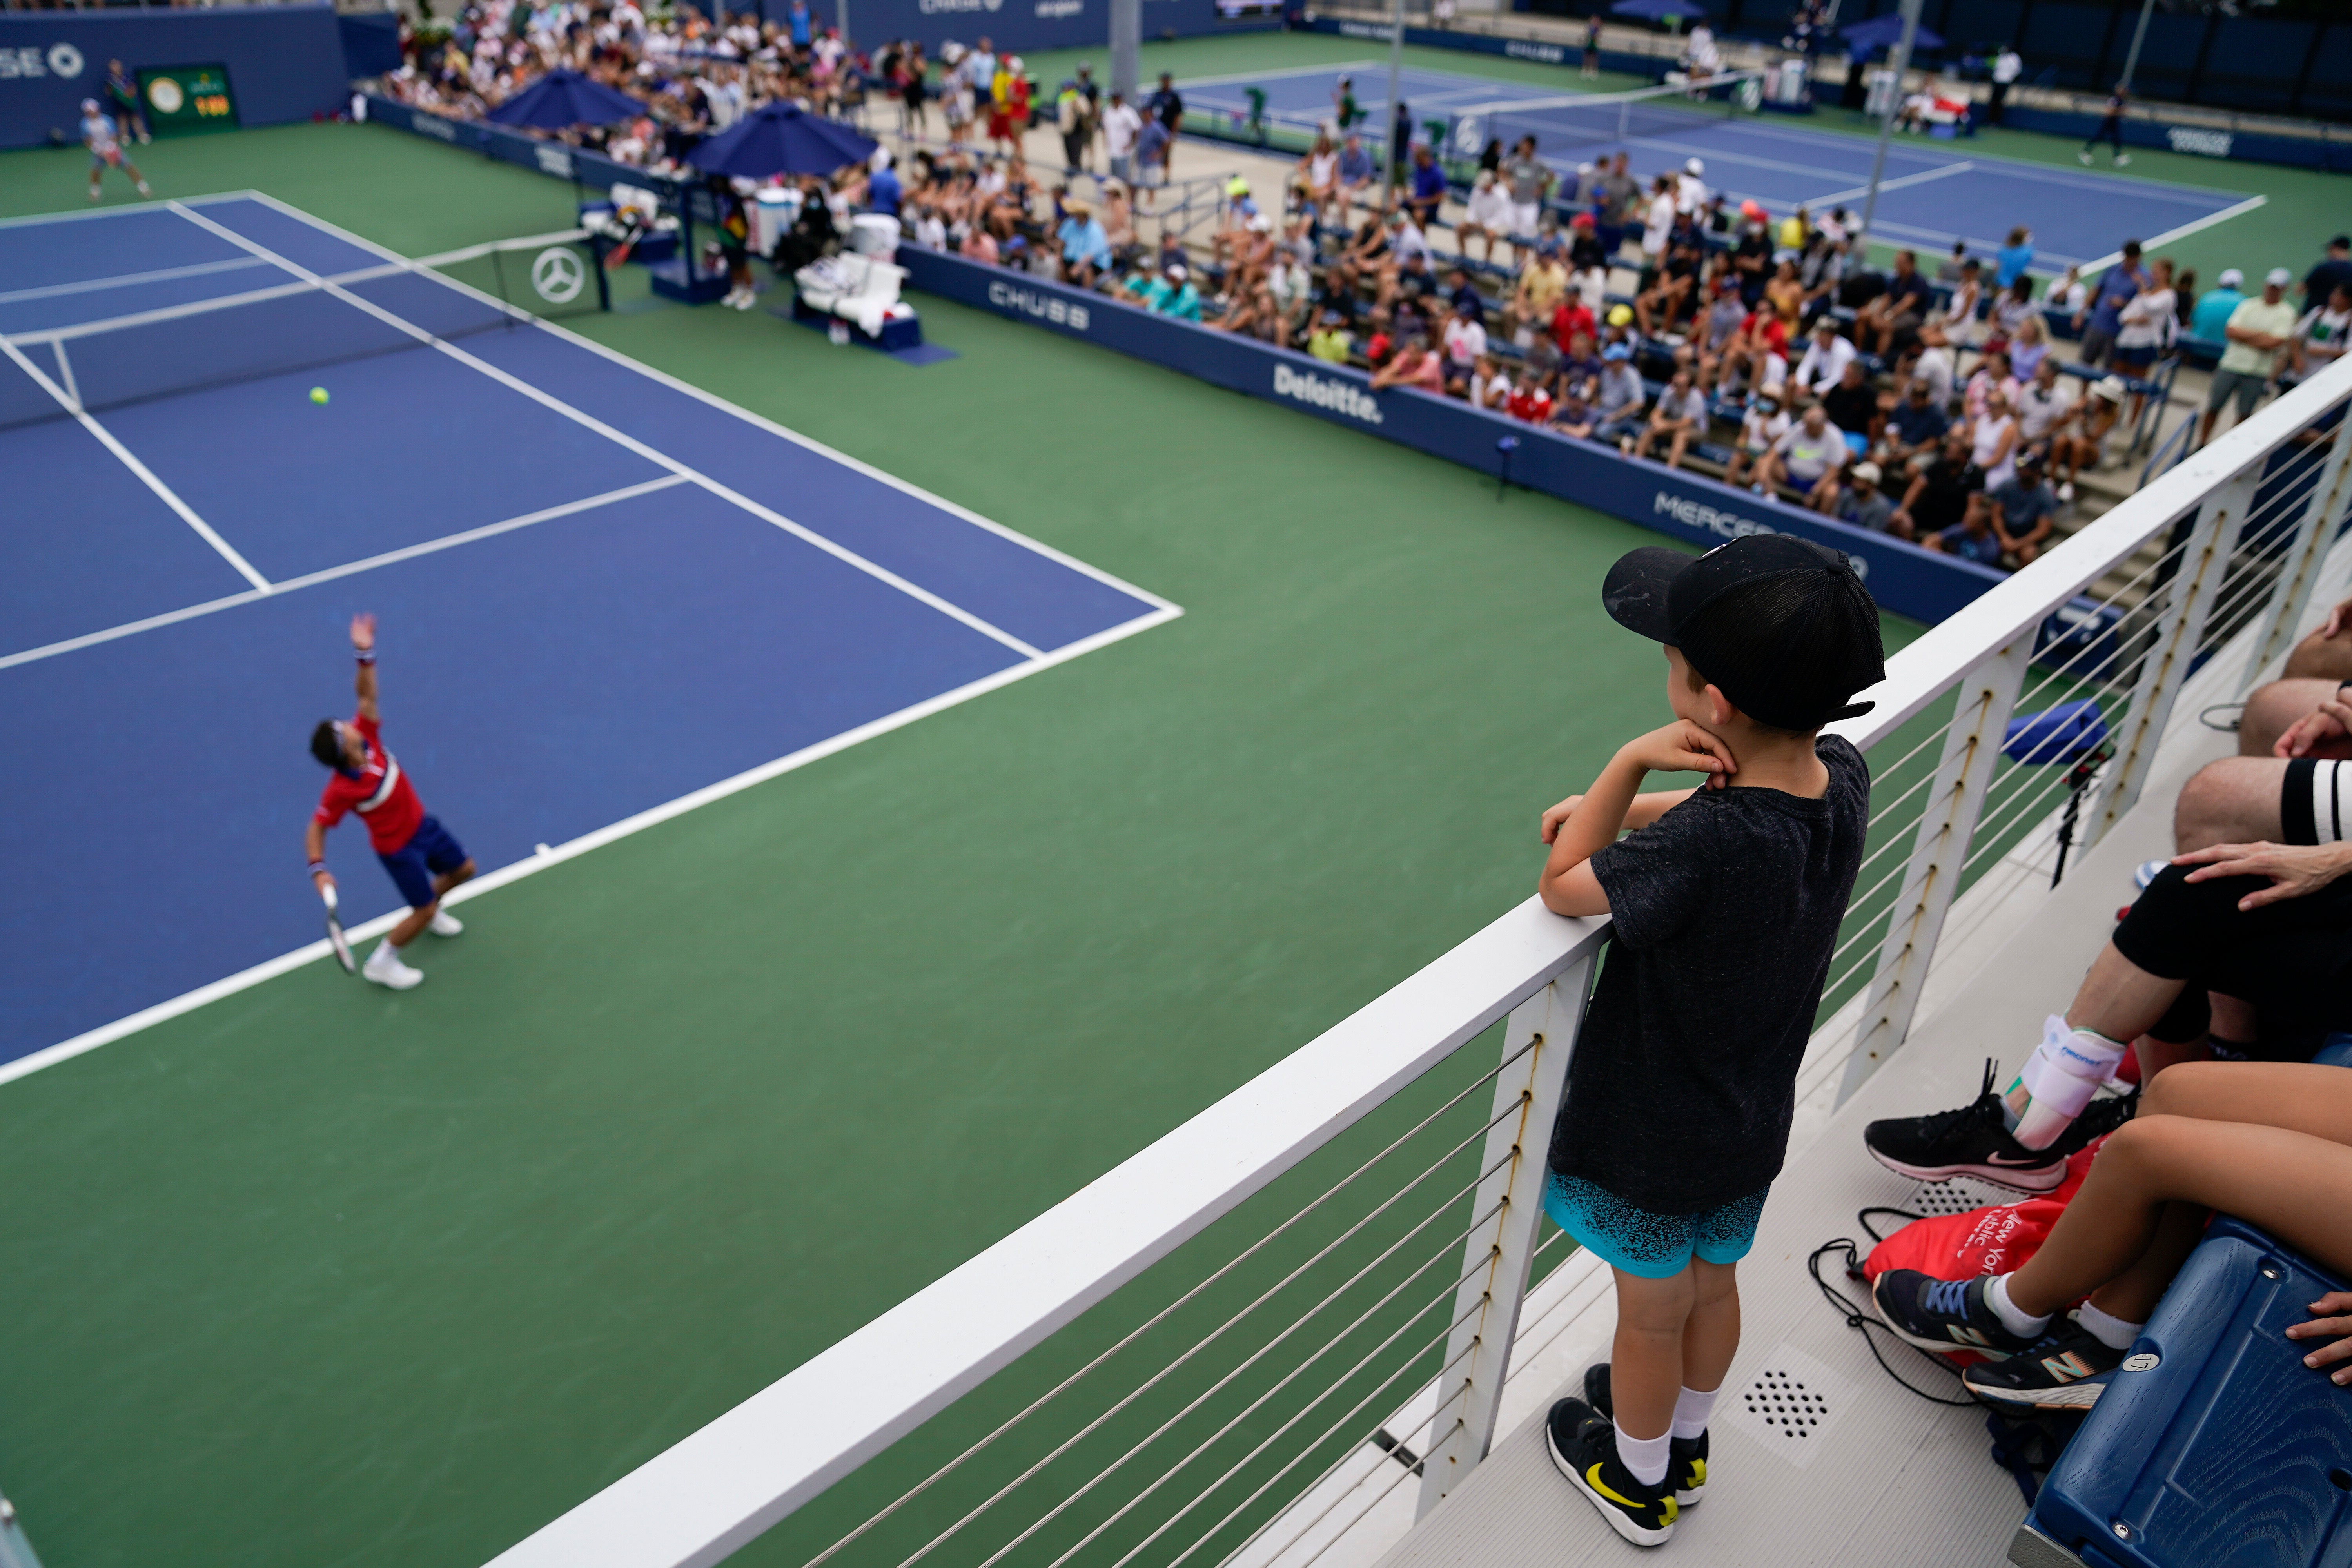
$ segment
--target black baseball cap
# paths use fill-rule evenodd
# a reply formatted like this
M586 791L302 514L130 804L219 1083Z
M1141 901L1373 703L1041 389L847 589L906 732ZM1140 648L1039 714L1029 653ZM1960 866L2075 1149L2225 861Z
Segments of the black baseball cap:
M1801 732L1870 711L1874 704L1851 702L1852 694L1885 679L1884 657L1876 606L1844 553L1790 535L1759 533L1742 537L1694 558L1664 547L1637 548L1613 564L1603 582L1603 607L1628 630L1680 649L1687 662L1744 712L1764 723Z

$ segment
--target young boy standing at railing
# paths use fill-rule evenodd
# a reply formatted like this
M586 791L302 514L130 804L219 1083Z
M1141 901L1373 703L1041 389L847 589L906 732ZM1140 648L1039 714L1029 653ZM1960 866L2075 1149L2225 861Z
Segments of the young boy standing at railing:
M1869 710L1850 698L1885 675L1875 605L1843 555L1787 535L1750 535L1693 560L1667 548L1637 549L1613 565L1603 584L1604 607L1622 626L1664 644L1673 723L1625 743L1590 789L1543 814L1543 837L1552 848L1538 886L1545 905L1561 915L1612 917L1615 937L1578 1040L1549 1153L1545 1211L1613 1271L1619 1313L1612 1362L1587 1373L1587 1399L1562 1399L1550 1411L1546 1436L1553 1461L1628 1542L1661 1545L1706 1482L1706 1418L1738 1344L1736 1275L1785 1152L1798 1071L1863 852L1868 816L1869 771L1855 747L1819 728ZM1699 789L1636 794L1652 771L1706 773Z

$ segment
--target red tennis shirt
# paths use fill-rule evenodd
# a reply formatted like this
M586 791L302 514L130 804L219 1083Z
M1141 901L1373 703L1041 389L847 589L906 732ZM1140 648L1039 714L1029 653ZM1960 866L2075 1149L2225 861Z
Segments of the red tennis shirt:
M313 820L330 829L340 822L347 811L358 811L366 825L373 847L379 855L394 854L407 845L425 816L418 795L393 756L381 745L379 720L356 715L352 721L366 743L366 765L355 774L338 769L330 776Z

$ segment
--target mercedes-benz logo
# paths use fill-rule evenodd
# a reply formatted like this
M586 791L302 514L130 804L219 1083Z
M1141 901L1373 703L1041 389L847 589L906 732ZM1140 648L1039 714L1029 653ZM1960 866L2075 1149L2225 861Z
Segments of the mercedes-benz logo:
M534 289L543 299L555 303L567 303L579 296L586 281L585 270L578 257L571 249L552 247L540 253L532 265L531 277Z

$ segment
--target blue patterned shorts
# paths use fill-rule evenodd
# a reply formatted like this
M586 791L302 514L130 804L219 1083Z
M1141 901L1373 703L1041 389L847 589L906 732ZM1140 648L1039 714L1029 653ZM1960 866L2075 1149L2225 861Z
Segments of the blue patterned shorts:
M1748 1253L1769 1187L1710 1210L1684 1215L1662 1215L1642 1208L1585 1180L1549 1171L1544 1197L1544 1211L1580 1246L1622 1271L1644 1279L1667 1279L1683 1271L1695 1257L1712 1264L1728 1265Z

